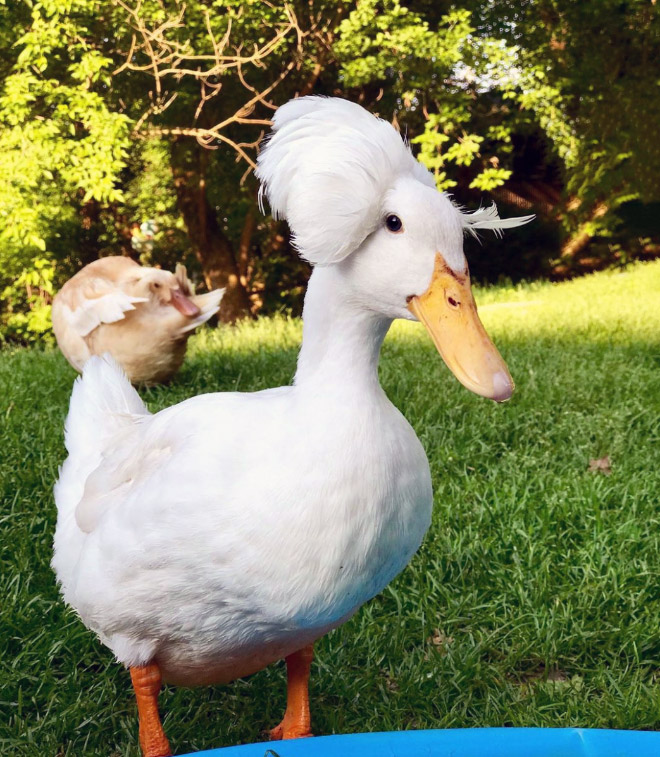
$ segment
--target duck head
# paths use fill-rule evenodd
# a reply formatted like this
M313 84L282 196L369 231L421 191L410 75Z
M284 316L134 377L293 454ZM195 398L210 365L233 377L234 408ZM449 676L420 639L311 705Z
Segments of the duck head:
M334 265L343 268L353 301L388 318L418 319L426 327L446 364L462 384L479 395L501 402L509 398L515 388L506 365L481 324L471 289L467 263L463 251L463 236L484 227L500 231L532 220L533 216L500 220L495 206L465 214L446 195L437 191L433 176L417 161L394 128L354 103L334 98L307 97L291 101L275 112L273 133L259 158L257 174L275 217L287 218L293 234L293 241L301 256L316 266Z
M173 306L184 316L192 318L198 316L201 311L187 295L191 293L183 289L180 281L173 273L156 268L143 267L136 274L132 272L126 288L128 293L136 297L142 297L158 306Z

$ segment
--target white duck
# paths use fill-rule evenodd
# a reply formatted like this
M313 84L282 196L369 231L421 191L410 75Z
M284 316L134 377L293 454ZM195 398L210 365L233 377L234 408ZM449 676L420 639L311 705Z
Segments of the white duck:
M431 175L417 162L392 126L347 101L312 97L290 101L275 113L273 135L259 159L258 174L274 214L288 219L299 252L315 265L305 301L303 342L293 385L252 393L206 394L151 415L115 364L93 357L74 387L66 429L68 456L55 489L58 517L53 564L67 602L131 672L138 703L141 746L148 757L171 754L158 717L157 698L162 679L182 686L227 682L286 657L288 674L287 710L272 738L292 738L311 735L307 685L314 641L349 618L403 569L419 546L431 520L432 492L427 457L413 429L380 388L377 370L380 347L393 318L420 319L431 332L446 362L466 387L495 400L507 400L514 388L506 367L478 321L462 246L464 229L513 227L530 219L499 220L495 209L465 215L435 189Z
M204 323L218 311L224 288L195 296L183 265L177 265L176 274L156 268L142 267L128 257L109 256L90 263L68 280L54 299L52 311L53 328L60 349L71 365L80 372L90 356L108 352L118 361L133 383L152 384L167 381L178 371L184 359L188 339L196 328Z

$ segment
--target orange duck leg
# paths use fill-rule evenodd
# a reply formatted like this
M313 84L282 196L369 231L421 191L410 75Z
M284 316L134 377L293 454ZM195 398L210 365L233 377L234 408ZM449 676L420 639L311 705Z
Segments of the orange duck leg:
M287 704L285 714L281 723L269 732L271 740L302 738L312 736L308 685L311 665L313 658L313 645L309 645L294 653L286 658L287 672Z
M168 757L172 754L169 743L163 730L159 716L157 703L162 681L158 664L149 664L149 665L129 668L136 697L139 717L139 738L143 757Z

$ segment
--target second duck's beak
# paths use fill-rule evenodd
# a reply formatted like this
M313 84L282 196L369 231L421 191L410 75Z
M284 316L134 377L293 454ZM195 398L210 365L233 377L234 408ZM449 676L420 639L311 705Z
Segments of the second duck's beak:
M408 308L425 326L447 366L464 386L477 394L500 402L510 398L514 389L514 384L505 363L487 334L478 316L470 284L469 271L458 275L447 264L439 253L436 258L434 271L429 288L421 295L410 298Z
M171 289L171 304L183 315L189 317L195 317L201 313L200 308L179 289Z

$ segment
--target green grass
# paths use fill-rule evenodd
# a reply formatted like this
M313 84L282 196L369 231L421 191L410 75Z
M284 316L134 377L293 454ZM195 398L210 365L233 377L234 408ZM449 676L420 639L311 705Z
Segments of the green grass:
M660 542L658 441L660 420L660 261L562 284L480 291L482 319L507 360L518 386L512 402L500 406L469 394L449 374L419 325L397 323L384 347L380 373L387 392L414 425L431 460L436 502L434 522L423 546L404 573L347 624L320 642L311 684L314 728L320 734L393 729L492 726L567 726L660 729ZM61 603L49 565L55 515L51 489L63 456L62 427L74 374L57 351L18 350L0 352L0 411L2 418L0 541L0 755L137 755L135 709L127 673ZM237 389L250 391L289 382L293 372L300 335L300 322L278 319L200 333L192 343L186 364L172 385L142 392L153 411L200 392ZM282 664L228 686L191 690L168 688L161 697L166 729L177 752L258 740L262 729L275 724L282 714L285 694ZM609 455L612 475L589 472L589 460Z

